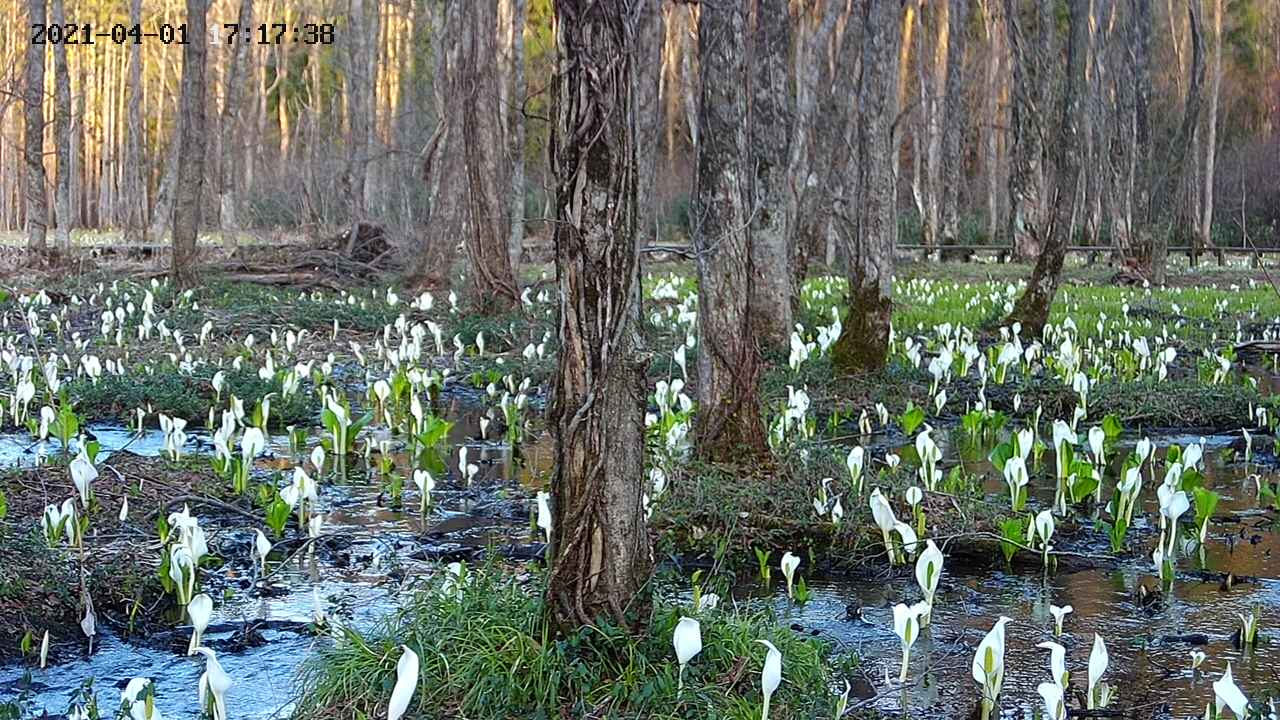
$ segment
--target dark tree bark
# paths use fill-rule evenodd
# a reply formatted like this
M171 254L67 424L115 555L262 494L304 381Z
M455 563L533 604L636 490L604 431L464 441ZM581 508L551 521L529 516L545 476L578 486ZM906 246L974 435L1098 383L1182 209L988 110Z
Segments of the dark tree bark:
M792 224L787 217L787 172L791 127L795 114L795 102L789 79L791 44L790 20L787 0L735 0L729 4L742 6L747 16L746 68L749 74L741 79L750 89L746 111L749 160L744 177L751 191L749 223L750 227L751 282L749 286L752 308L750 323L756 341L763 347L781 350L788 346L792 325L793 288L790 267L793 239L788 232Z
M695 180L693 242L695 247L699 285L699 322L697 446L699 457L725 463L744 452L761 456L768 453L757 393L763 361L752 325L753 315L779 311L778 301L763 305L753 290L753 280L768 272L785 275L778 267L756 267L755 243L779 240L757 232L756 215L782 209L767 206L758 172L770 161L758 156L759 147L751 142L757 122L770 123L771 117L756 115L757 74L748 67L749 48L755 38L750 32L752 8L736 2L707 2L701 5L699 32L699 59L702 72L699 126L703 131ZM779 301L789 309L790 296Z
M69 253L71 246L70 234L71 218L71 100L66 43L56 43L53 48L54 58L54 75L55 105L54 130L56 165L55 194L55 213L56 217L55 234L59 246L64 253ZM52 0L51 21L57 25L65 25L65 17L64 0Z
M850 373L880 369L887 361L892 305L892 267L897 224L894 160L898 153L893 130L898 111L899 54L902 42L902 3L898 0L866 0L862 5L861 77L858 98L859 121L858 140L860 162L856 163L856 193L837 211L848 262L848 310L841 335L832 349L833 364L839 373Z
M552 97L555 116L551 139L551 158L555 189L554 243L561 301L559 334L561 346L549 420L556 443L556 462L553 476L555 561L548 583L549 612L555 625L565 630L587 625L604 616L628 627L647 615L648 600L642 593L651 573L652 555L642 507L645 391L638 330L640 299L637 181L638 155L653 148L639 146L636 120L638 83L656 81L658 59L638 53L644 24L658 21L655 0L554 0L557 65Z
M1039 337L1048 319L1051 305L1060 281L1066 248L1069 244L1073 198L1080 175L1080 127L1084 86L1085 47L1087 39L1089 16L1085 0L1069 0L1069 36L1066 67L1066 78L1059 108L1057 126L1050 148L1056 175L1043 246L1026 289L1015 304L1006 323L1020 322L1027 337Z
M197 237L201 221L201 199L204 181L206 130L206 86L207 0L186 0L189 43L184 47L180 107L180 140L177 151L179 157L173 215L173 249L170 276L178 287L192 287L197 281Z
M24 197L29 249L34 252L44 252L47 246L46 237L48 222L48 213L46 189L46 177L43 160L44 116L43 107L45 67L45 44L29 43L26 52L25 82L23 96L25 109L24 120L24 151L25 173ZM27 4L29 24L46 22L45 0L29 0Z

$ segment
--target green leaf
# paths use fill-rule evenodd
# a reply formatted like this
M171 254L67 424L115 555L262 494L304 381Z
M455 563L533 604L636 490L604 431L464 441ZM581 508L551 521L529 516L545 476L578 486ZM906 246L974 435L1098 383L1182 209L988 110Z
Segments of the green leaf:
M907 435L912 435L918 427L922 424L926 417L924 410L916 406L912 405L900 416L900 421L903 431Z

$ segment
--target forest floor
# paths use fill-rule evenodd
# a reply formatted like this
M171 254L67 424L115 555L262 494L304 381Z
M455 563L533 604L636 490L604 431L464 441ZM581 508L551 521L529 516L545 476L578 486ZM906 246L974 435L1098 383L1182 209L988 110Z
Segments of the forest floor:
M68 493L67 469L56 460L30 467L33 443L5 412L4 430L27 446L0 484L0 645L0 658L19 652L22 638L51 630L54 659L78 655L79 586L91 587L100 623L121 635L164 647L182 645L186 635L172 631L179 611L157 575L157 521L185 500L217 529L219 554L209 569L210 587L227 594L257 593L251 543L235 527L262 527L263 498L233 492L208 462L207 418L233 394L250 410L272 396L269 426L280 437L300 428L302 447L322 434L316 373L347 396L355 413L372 404L371 381L394 367L387 355L419 322L439 329L421 334L425 367L444 374L447 397L482 408L498 429L500 390L528 378L529 412L522 444L533 447L544 433L539 416L554 369L554 300L544 284L523 310L488 319L466 313L465 299L403 297L384 287L353 286L343 293L214 281L189 293L176 293L164 283L132 283L104 268L93 275L47 283L11 277L0 305L11 334L35 311L38 332L9 336L11 352L64 353L71 359L62 395L82 426L130 426L141 407L151 428L160 414L188 419L196 450L180 461L122 450L101 464L92 523L80 561L41 538L40 511ZM1030 548L1027 517L1013 511L988 458L1011 428L1037 421L1046 443L1049 423L1072 414L1079 393L1044 370L1013 372L1002 382L980 382L974 373L955 373L939 406L929 365L945 326L948 338L963 329L992 361L1001 343L1000 320L1028 267L990 263L906 264L898 271L895 330L920 344L917 359L899 346L885 370L856 378L837 378L823 352L813 348L796 368L785 354L770 354L761 393L766 425L777 425L796 389L805 388L804 430L786 429L767 464L710 466L683 458L690 417L673 399L696 388L696 295L690 267L676 262L646 268L643 329L650 363L651 449L667 476L665 492L653 489L651 526L667 595L653 623L653 635L631 664L611 665L595 681L652 674L666 645L692 574L699 591L731 595L734 585L791 552L805 558L805 574L872 578L887 572L882 533L869 520L865 491L878 486L912 525L925 525L957 567L1035 569L1042 558ZM1280 313L1280 296L1258 270L1211 267L1174 275L1168 289L1114 286L1108 268L1070 265L1050 322L1073 325L1072 341L1092 355L1098 371L1089 391L1088 425L1108 419L1127 436L1223 437L1254 429L1253 463L1269 462L1269 421L1252 422L1259 407L1278 414L1265 363L1246 365L1232 350L1239 341L1269 332ZM583 639L571 658L539 656L529 684L475 697L464 687L481 666L451 676L440 706L493 716L498 707L534 707L551 696L574 695L578 711L591 713L649 692L674 700L671 688L623 682L616 694L552 677L616 643ZM398 618L327 659L349 675L310 671L305 684L317 717L372 710L384 697ZM478 593L404 609L423 627L427 616L529 618L537 581L502 583L476 553ZM1097 526L1097 508L1084 502L1081 513L1059 519L1054 544L1059 567L1114 566L1156 536L1153 524L1134 528L1118 553ZM740 681L749 638L769 633L764 615L709 621L707 632L726 639L724 648L700 673L695 696L714 693L720 703ZM461 468L445 471L462 498L523 522L551 468L539 462L520 480L459 488ZM831 323L842 296L842 280L822 276L807 282L796 318L808 342ZM915 436L925 426L947 445L939 482L916 508L901 503L909 488L920 483ZM828 712L834 669L796 665L805 696L775 717L811 717ZM525 644L489 646L476 656L496 665L535 662L539 628L529 624L518 631ZM1132 340L1141 334L1175 350L1159 377L1135 358ZM327 562L351 562L353 538L338 535L317 547ZM107 306L129 308L120 343L99 329ZM91 351L115 368L95 380L77 371L78 357ZM259 463L254 476L265 486L281 485L290 462ZM848 497L842 523L815 511L816 496ZM864 489L855 488L845 459L855 445L865 451ZM308 543L300 527L278 540L278 551L292 557ZM305 364L300 390L282 399L282 372ZM822 655L786 633L773 637L799 658ZM375 504L397 509L403 490L381 486ZM1052 481L1053 466L1038 453L1032 476ZM0 396L12 397L15 374L0 377ZM535 544L516 564L537 569ZM1220 357L1233 367L1230 378L1214 378ZM125 496L133 509L125 522L114 517ZM530 282L545 279L546 269L526 269ZM1239 455L1238 441L1221 452Z

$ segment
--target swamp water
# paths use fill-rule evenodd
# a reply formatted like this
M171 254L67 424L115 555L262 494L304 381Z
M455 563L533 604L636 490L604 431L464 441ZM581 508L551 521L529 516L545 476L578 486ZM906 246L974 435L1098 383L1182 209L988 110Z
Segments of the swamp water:
M920 599L910 570L864 577L813 577L801 566L813 598L803 607L789 604L779 581L768 589L746 585L735 590L735 601L771 605L785 621L862 658L849 706L856 709L957 718L969 718L979 695L969 669L975 646L999 615L1010 616L1002 710L1007 718L1030 718L1043 714L1035 686L1048 678L1048 652L1034 645L1053 638L1049 603L1074 606L1059 641L1068 648L1072 707L1084 693L1088 655L1095 631L1104 637L1111 657L1104 679L1119 691L1111 707L1136 718L1198 716L1213 696L1211 684L1231 661L1237 682L1256 697L1280 684L1280 642L1261 641L1255 650L1238 650L1230 640L1242 614L1260 606L1263 636L1280 625L1280 566L1272 557L1280 542L1271 529L1272 515L1258 512L1251 467L1223 461L1221 450L1236 438L1216 435L1205 442L1206 484L1224 496L1212 524L1203 569L1196 558L1181 557L1172 593L1145 607L1136 597L1137 586L1159 587L1150 562L1136 558L1081 569L1073 565L1046 574L1002 571L1003 561L968 570L953 559L945 566L932 625L913 647L907 687L896 684L901 648L892 630L892 604ZM453 559L488 546L528 547L531 540L525 503L478 491L436 490L430 534L421 538L412 494L401 512L380 504L376 483L322 484L322 507L328 509L325 534L337 540L314 559L301 552L273 572L265 598L243 591L219 608L205 638L235 682L228 694L229 716L241 720L289 717L295 697L297 668L317 644L331 641L309 633L318 594L326 613L348 626L364 628L395 608L406 591L398 580L434 571L428 560ZM165 718L198 718L195 688L204 662L184 655L189 628L179 627L167 639L127 642L108 633L98 636L94 654L31 672L30 704L35 711L63 714L80 683L92 677L104 711L117 707L119 690L132 676L152 677ZM479 487L494 481L523 482L548 469L550 449L537 443L525 448L526 464L516 464L507 445L477 441L479 412L456 404L446 416L456 423L450 439L454 447L465 444L480 468ZM157 455L163 450L158 432L136 437L118 428L92 428L105 450ZM217 521L209 526L210 541L248 554L249 532ZM1004 483L984 461L960 458L971 472L987 472L989 501L1008 505ZM0 463L31 462L30 438L0 438ZM27 666L0 666L0 701L18 694ZM245 620L266 619L257 642L243 644L235 637ZM1033 504L1047 505L1053 490L1041 481L1030 487ZM1249 579L1227 591L1220 590L1218 575L1227 571ZM1208 656L1199 673L1190 671L1190 650L1199 648ZM1199 436L1153 437L1158 447L1195 441ZM1154 518L1154 482L1145 482L1146 519ZM1101 533L1096 543L1077 551L1106 556L1108 549ZM269 449L283 458L291 452L281 437ZM195 437L191 447L208 449L207 438ZM940 438L950 463L959 455Z

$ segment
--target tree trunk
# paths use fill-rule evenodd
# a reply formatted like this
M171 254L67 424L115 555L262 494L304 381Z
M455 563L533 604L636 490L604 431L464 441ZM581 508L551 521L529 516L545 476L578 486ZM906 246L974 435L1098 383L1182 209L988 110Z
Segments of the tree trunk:
M1040 337L1048 318L1052 302L1059 284L1066 249L1069 243L1070 221L1074 193L1080 174L1080 135L1082 97L1086 90L1084 83L1085 48L1090 17L1086 6L1087 0L1069 0L1069 39L1067 53L1066 76L1059 110L1057 127L1050 150L1054 161L1056 179L1044 236L1045 242L1026 289L1015 304L1006 324L1020 322L1026 337Z
M1208 103L1208 113L1205 126L1203 188L1201 195L1201 217L1199 225L1198 246L1203 249L1213 247L1212 230L1214 198L1215 165L1216 159L1218 111L1223 73L1222 37L1223 31L1223 0L1212 0L1214 45L1213 46L1213 68L1210 80Z
M1052 69L1055 63L1053 13L1052 0L1033 0L1033 10L1029 13L1021 12L1023 0L1005 0L1005 18L1013 71L1012 132L1012 166L1009 178L1011 205L1009 233L1016 258L1027 260L1039 257L1047 240L1045 142L1048 132L1046 109L1052 102ZM1030 33L1024 29L1028 19L1033 19L1037 39L1034 47L1030 46Z
M790 309L794 317L800 291L807 276L811 258L825 261L824 250L830 227L829 199L825 180L830 171L833 141L832 130L841 126L841 122L816 122L820 109L831 107L833 74L826 54L845 6L838 0L811 0L797 6L798 17L794 43L796 50L793 70L796 98L795 116L792 125L787 175L790 185L787 216L790 226L786 232L792 246L791 274L792 297Z
M508 56L509 60L509 73L503 83L510 88L508 105L502 109L507 119L506 130L510 168L510 214L509 261L514 273L520 263L525 233L526 131L527 125L524 112L527 89L525 68L524 35L528 11L528 0L506 0L504 7L510 14L506 22L510 29Z
M960 231L959 203L965 153L963 144L966 134L970 115L965 98L966 77L965 72L968 41L968 26L971 0L949 0L949 40L947 48L944 101L945 124L943 128L942 155L942 178L939 190L941 195L941 237L943 245L954 245L959 241Z
M791 127L795 114L794 96L789 81L791 43L790 20L786 0L752 0L746 4L749 60L746 67L750 74L741 79L750 89L745 112L738 120L748 122L748 144L750 161L743 179L752 193L748 202L751 239L750 246L752 276L748 287L751 297L750 323L756 341L762 347L780 351L788 347L792 324L793 287L790 266L793 239L788 232L792 225L787 216L787 170Z
M130 47L126 100L127 106L127 128L123 162L125 215L124 232L125 242L141 242L144 238L146 222L146 202L148 183L143 164L144 130L142 115L143 95L141 43L132 43ZM130 0L130 26L141 24L141 0Z
M64 253L69 254L71 247L70 229L71 225L71 140L70 136L71 122L71 109L70 86L66 44L57 42L53 47L54 59L55 112L54 129L56 160L55 203L56 226L55 234L58 245ZM52 0L52 24L65 25L64 0Z
M1191 64L1182 122L1173 142L1170 147L1172 155L1165 177L1161 195L1167 198L1170 224L1163 228L1153 228L1153 234L1150 274L1154 284L1164 284L1166 277L1168 238L1172 233L1179 214L1177 210L1181 191L1191 185L1190 178L1194 172L1194 154L1189 148L1196 133L1199 122L1202 100L1201 95L1205 76L1204 43L1198 8L1199 0L1187 0L1188 23L1191 52Z
M892 308L892 266L897 224L894 161L898 154L893 127L898 114L898 84L903 7L899 0L865 0L861 12L862 33L858 139L860 162L855 163L856 181L846 184L857 188L852 201L841 208L839 221L848 263L848 311L841 334L831 352L836 371L846 374L883 368L887 360Z
M206 131L206 70L205 65L207 36L206 23L207 0L186 0L189 43L184 47L180 105L181 129L177 153L179 158L172 226L173 248L170 275L176 286L185 288L195 285L197 277L197 238L201 220L201 199L204 181Z
M235 184L237 180L243 178L243 162L249 155L250 149L244 142L244 130L240 123L241 114L240 105L241 88L248 60L249 43L238 42L229 51L231 55L224 86L224 101L219 125L221 150L216 158L219 166L218 190L219 212L219 226L224 232L224 241L231 245L235 244L235 230L239 229ZM251 28L253 20L253 0L240 0L237 22L240 28ZM282 108L285 104L282 95L279 103Z
M457 113L448 111L459 104L462 90L461 74L462 26L460 5L452 0L436 0L432 6L432 37L430 46L434 55L432 89L438 117L437 124L424 152L423 177L427 186L428 214L423 225L425 235L420 250L412 258L407 279L408 286L418 289L444 287L449 283L457 251L457 244L466 231L466 209L456 185L465 170L460 124Z
M350 0L349 15L351 37L348 44L346 76L346 99L348 110L350 148L344 180L351 227L349 237L353 240L359 236L358 227L367 217L367 199L374 90L369 55L375 52L366 0Z
M461 102L453 107L461 116L461 132L465 158L470 230L464 237L475 306L483 313L501 313L518 306L519 292L511 264L510 245L512 219L511 186L507 156L510 141L504 137L501 116L507 109L500 101L500 84L506 81L494 67L498 32L496 8L493 3L467 3L463 15L463 66L466 76Z
M594 623L603 616L630 628L647 615L649 601L642 593L651 573L652 555L642 507L645 393L638 327L640 308L639 237L636 178L638 155L653 149L638 145L635 127L637 84L653 80L659 63L635 53L643 22L655 22L658 10L655 0L554 0L557 65L552 100L555 115L550 144L556 203L554 239L560 297L560 351L549 421L557 447L553 476L555 561L548 582L549 609L553 622L564 631Z
M43 109L45 64L45 44L29 43L26 50L25 84L23 98L25 106L24 147L25 173L25 210L29 249L34 252L44 252L47 246L46 237L48 218L46 187L46 176L43 161L44 115ZM46 23L45 0L27 0L29 24Z
M771 118L755 114L761 89L756 85L759 73L748 69L749 47L757 37L749 31L751 7L710 2L701 7L699 33L699 63L702 71L699 125L703 130L695 181L693 241L696 253L699 288L699 322L697 445L698 456L714 462L726 462L745 454L768 455L757 387L763 363L752 326L753 311L777 311L778 305L758 306L751 280L775 268L756 268L753 243L759 239L754 218L759 213L774 213L757 184L757 169L767 161L756 155L757 146L751 142L757 121L768 123Z

